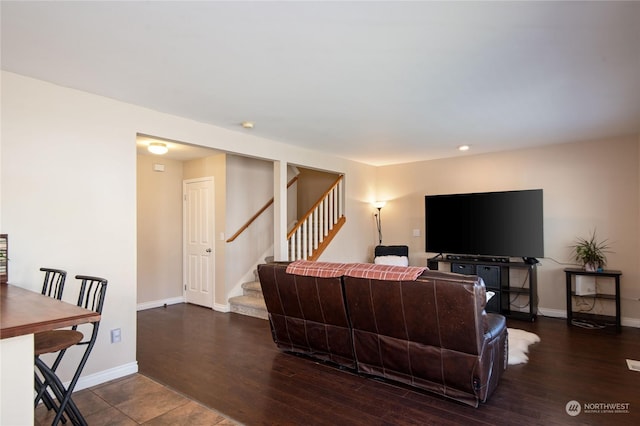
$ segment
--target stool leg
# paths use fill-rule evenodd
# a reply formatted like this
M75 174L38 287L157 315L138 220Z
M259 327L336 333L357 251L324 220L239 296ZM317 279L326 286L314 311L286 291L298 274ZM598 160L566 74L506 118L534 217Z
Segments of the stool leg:
M53 408L50 400L50 396L45 392L46 389L45 384L34 372L34 388L37 393L34 403L34 409L38 406L39 401L42 399L44 403L48 410L50 410Z
M37 374L34 373L35 379L35 389L37 393L35 398L34 405L35 409L41 399L49 411L54 408L55 404L49 394L46 390L50 385L49 380L43 375L44 381L41 381ZM50 368L52 372L55 372L60 363L63 356L67 349L63 349L58 355L55 360L51 368ZM63 424L66 424L66 418L62 415L61 420ZM36 360L40 357L36 356ZM35 362L36 366L39 363Z
M75 384L74 380L67 390L58 377L43 361L36 357L36 365L42 374L49 383L49 386L59 402L59 405L53 405L53 408L56 412L56 416L52 423L52 426L56 426L60 421L64 422L63 417L65 412L74 425L81 425L86 426L87 424L71 397L72 391ZM74 378L77 383L77 377L74 377Z
M34 372L35 380L35 389L37 390L38 394L35 399L34 408L37 408L38 403L41 398L43 402L48 411L54 409L57 413L57 408L53 400L48 392L46 392L47 387L49 387L48 381L42 382L38 376ZM66 417L62 416L60 421L65 425L67 421Z

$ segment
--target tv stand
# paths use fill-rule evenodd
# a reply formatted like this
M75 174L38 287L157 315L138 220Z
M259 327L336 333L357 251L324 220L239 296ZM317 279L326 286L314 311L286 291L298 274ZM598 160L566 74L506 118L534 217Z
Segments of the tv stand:
M507 257L483 256L459 255L455 255L447 254L446 259L450 261L470 261L474 262L495 263L509 263L510 259Z
M427 265L430 270L439 270L439 263L449 263L451 272L469 275L476 275L482 278L488 291L492 291L496 294L490 299L485 308L489 312L494 312L502 314L510 318L535 321L537 314L537 262L526 261L524 258L522 262L515 262L503 257L464 256L458 255L447 255L443 257L439 255L428 259ZM512 284L510 275L511 269L527 271L527 278L522 283ZM527 307L528 311L517 310L518 306L522 308Z

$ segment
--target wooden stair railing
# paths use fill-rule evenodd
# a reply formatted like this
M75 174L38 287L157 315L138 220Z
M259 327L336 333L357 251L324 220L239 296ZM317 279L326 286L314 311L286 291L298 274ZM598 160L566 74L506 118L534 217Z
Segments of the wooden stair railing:
M287 236L288 244L288 256L291 261L300 259L315 260L319 257L345 222L343 201L344 182L342 174L300 220L294 228Z
M232 242L244 231L265 211L275 202L273 196L268 202L243 225L239 229L236 233L235 233L228 239L225 241L228 243ZM291 186L298 180L298 176L296 176L290 180L287 185L287 190Z
M298 222L294 228L287 234L288 252L287 250L288 260L297 260L301 259L316 260L323 252L346 221L344 214L343 197L344 185L343 176L341 175ZM274 199L272 198L255 214L235 233L225 242L232 242L244 231L265 211L273 204ZM297 181L297 176L287 183L287 189Z

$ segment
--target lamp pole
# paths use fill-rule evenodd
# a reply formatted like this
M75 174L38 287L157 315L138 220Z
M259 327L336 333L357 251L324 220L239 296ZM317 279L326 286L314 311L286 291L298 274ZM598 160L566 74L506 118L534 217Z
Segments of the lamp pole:
M376 201L373 205L378 211L378 212L374 214L376 221L377 228L379 241L379 245L382 245L382 241L381 222L381 209L386 205L386 201Z
M381 207L377 207L378 212L376 215L375 213L377 228L379 240L379 245L383 244L382 243L381 223Z

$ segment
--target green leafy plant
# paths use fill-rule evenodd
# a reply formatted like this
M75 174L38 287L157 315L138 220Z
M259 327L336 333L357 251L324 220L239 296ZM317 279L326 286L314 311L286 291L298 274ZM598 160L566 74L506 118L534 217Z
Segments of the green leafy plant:
M598 241L595 229L589 238L578 238L572 247L575 260L583 265L585 269L594 271L598 268L604 267L606 265L607 261L605 253L610 253L608 240Z

